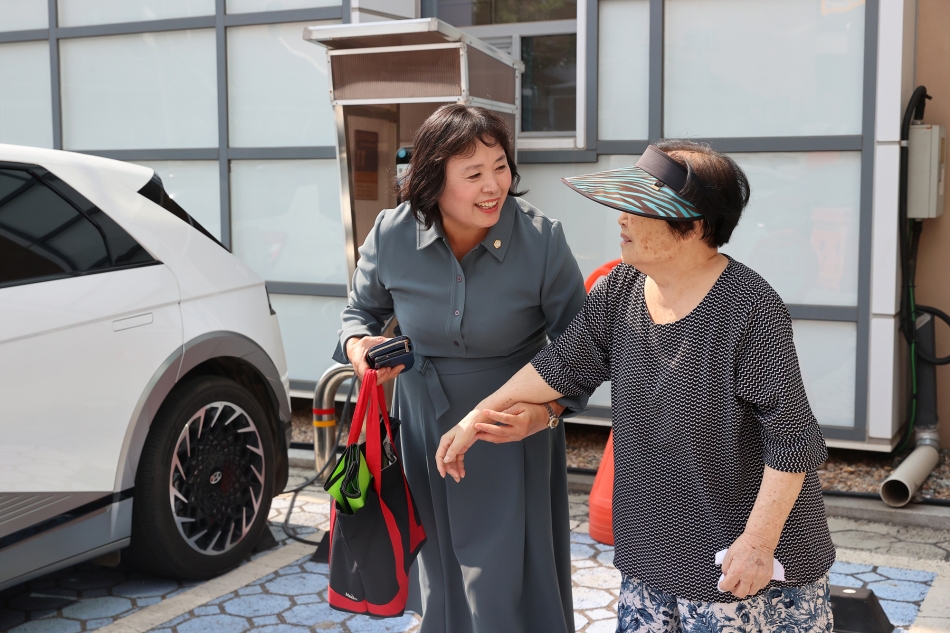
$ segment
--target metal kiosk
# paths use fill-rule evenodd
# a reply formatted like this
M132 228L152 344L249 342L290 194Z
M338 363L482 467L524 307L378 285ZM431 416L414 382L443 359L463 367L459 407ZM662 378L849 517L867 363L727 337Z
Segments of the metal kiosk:
M479 106L497 112L515 133L519 128L520 83L523 64L482 41L435 18L383 22L306 27L302 38L327 48L331 100L334 107L341 186L341 208L345 232L348 278L352 278L358 257L358 249L373 226L380 211L398 205L395 183L411 156L411 142L418 128L439 106L449 103ZM314 436L317 471L333 458L335 429L334 400L337 388L353 372L340 366L331 367L317 385L314 400Z

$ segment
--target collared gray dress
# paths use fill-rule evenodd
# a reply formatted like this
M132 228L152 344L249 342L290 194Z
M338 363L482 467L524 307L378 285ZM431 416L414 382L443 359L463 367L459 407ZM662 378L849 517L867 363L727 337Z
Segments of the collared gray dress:
M564 425L517 442L501 444L478 442L466 453L466 477L459 483L439 475L434 458L441 437L483 399L501 386L551 339L557 338L580 309L585 297L582 275L564 237L562 226L521 199L507 198L498 221L482 242L458 262L437 222L428 230L417 223L407 203L381 213L361 249L347 308L343 311L340 344L334 359L347 363L342 351L350 336L379 335L383 323L395 313L402 333L410 337L415 347L415 367L397 378L394 413L402 422L402 453L407 477L429 539L417 559L418 596L423 617L422 633L573 633L569 530ZM584 398L561 400L573 412L587 405Z

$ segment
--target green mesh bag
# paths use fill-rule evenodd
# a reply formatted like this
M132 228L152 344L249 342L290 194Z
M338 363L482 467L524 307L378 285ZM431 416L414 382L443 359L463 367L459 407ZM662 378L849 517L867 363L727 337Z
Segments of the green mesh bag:
M345 514L353 514L364 506L372 477L366 462L365 456L356 443L347 446L324 485L324 489L337 501L339 511Z

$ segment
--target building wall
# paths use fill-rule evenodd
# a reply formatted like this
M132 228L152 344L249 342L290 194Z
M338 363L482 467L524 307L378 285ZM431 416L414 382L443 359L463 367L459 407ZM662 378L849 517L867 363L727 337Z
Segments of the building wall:
M864 441L866 428L870 245L874 85L879 12L889 20L912 0L522 0L516 5L524 22L475 20L473 0L422 0L422 15L443 17L525 62L521 127L518 154L529 200L562 223L584 274L617 257L615 215L566 191L560 177L633 164L651 139L681 136L699 138L732 155L750 176L753 198L726 252L760 272L789 304L808 397L829 439ZM346 275L334 122L327 93L327 65L322 49L300 39L303 25L377 16L383 4L351 0L0 0L0 85L16 88L0 92L0 141L91 152L153 166L173 196L266 281L282 327L291 377L300 389L311 386L329 364L345 290ZM571 10L534 14L527 9L556 6ZM606 404L606 389L594 401Z
M950 3L945 0L919 0L918 19L917 59L915 83L926 87L933 100L928 102L924 120L928 123L938 124L950 128L950 30ZM917 298L919 303L933 306L950 313L950 219L950 194L945 199L944 215L939 218L925 221L919 251L917 281ZM950 367L937 368L938 394L938 410L942 446L950 449ZM950 334L945 326L937 323L937 352L941 357L950 354Z

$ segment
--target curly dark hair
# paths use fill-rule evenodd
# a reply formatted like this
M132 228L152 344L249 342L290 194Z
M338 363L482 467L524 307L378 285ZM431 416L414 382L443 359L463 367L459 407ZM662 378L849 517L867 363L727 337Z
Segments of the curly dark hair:
M422 124L415 135L409 169L400 184L400 197L411 204L415 219L427 229L436 221L442 221L438 201L444 191L446 166L449 159L454 156L470 156L475 152L477 140L489 147L502 146L512 175L512 182L507 195L517 197L527 192L517 190L520 179L514 157L512 132L503 119L493 112L480 107L451 104L440 107Z
M728 242L751 195L750 185L745 174L732 158L715 150L708 144L678 139L666 139L653 144L659 149L668 154L678 163L687 168L688 174L686 184L680 195L693 204L701 215L702 240L711 247L720 247ZM684 238L695 229L695 222L680 222L666 222L674 234Z

